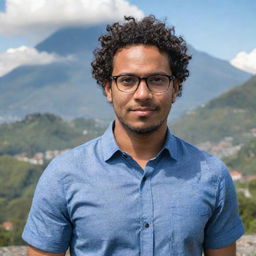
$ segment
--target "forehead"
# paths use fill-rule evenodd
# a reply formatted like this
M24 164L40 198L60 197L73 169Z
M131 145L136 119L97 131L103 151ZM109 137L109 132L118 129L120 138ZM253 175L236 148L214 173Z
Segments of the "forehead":
M171 71L169 63L168 56L165 52L161 52L156 46L146 45L132 45L119 49L114 56L113 61L113 74L117 75L118 74L123 73L146 74L154 73L158 72L162 72L170 74Z

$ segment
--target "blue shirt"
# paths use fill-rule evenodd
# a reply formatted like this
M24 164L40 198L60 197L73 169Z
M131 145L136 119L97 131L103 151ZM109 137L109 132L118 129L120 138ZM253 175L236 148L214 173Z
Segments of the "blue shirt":
M220 160L172 135L168 132L164 146L157 156L150 160L143 169L126 153L116 145L111 125L103 136L86 143L54 159L43 173L37 186L28 219L23 232L23 239L31 245L42 250L56 253L66 251L70 245L71 255L82 256L179 256L201 256L203 248L222 248L235 241L245 232L237 211L236 195L233 183L225 166Z

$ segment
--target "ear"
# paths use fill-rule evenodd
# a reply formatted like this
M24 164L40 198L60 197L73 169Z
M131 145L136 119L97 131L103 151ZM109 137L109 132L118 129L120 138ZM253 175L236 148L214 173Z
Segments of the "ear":
M175 79L173 82L173 86L172 97L172 102L173 104L176 100L177 96L179 92L179 87L180 89L179 85L179 81Z
M111 83L110 82L106 82L104 85L104 89L108 102L112 103L112 92Z

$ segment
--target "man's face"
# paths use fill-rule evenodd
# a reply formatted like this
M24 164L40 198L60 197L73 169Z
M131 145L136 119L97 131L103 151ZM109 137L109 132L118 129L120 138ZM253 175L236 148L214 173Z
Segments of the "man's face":
M114 81L105 85L105 90L108 101L112 103L116 116L117 116L116 125L121 125L125 128L137 133L150 133L159 129L160 127L167 126L167 118L173 102L175 101L177 93L177 83L173 81L170 82L169 90L162 93L155 93L150 91L147 86L145 80L141 80L140 84L136 91L131 93L127 93L119 91ZM157 47L153 46L139 45L135 45L120 49L115 55L113 61L113 76L128 74L132 74L141 77L145 77L154 74L161 74L172 75L167 54L160 52Z

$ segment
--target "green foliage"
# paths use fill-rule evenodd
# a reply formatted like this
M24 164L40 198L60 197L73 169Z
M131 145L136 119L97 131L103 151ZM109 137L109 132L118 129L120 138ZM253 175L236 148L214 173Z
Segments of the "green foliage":
M4 230L1 226L0 229L0 246L5 246L12 245L12 232Z
M229 168L234 169L244 174L245 175L256 174L256 138L254 138L244 145L239 152L235 155L228 158L224 159L225 162Z
M10 200L20 196L24 189L32 186L34 187L35 182L41 173L42 171L42 167L37 165L33 165L25 162L19 161L14 158L10 156L0 156L0 198L4 198Z
M61 150L74 147L97 136L101 132L103 128L97 125L96 121L89 119L78 119L71 122L67 122L52 114L32 114L27 116L24 120L13 123L5 123L0 126L0 154L6 154L13 155L25 152L31 156L38 152L44 152L47 150ZM83 134L83 130L88 130L86 134Z
M44 166L35 165L28 163L20 161L10 156L5 155L0 157L0 210L0 224L5 221L9 221L13 223L14 227L12 231L6 231L0 228L0 246L15 245L25 244L24 243L21 238L21 235L30 206L35 187L40 176L43 170Z
M255 199L256 197L256 179L252 180L249 184L249 188L250 192Z
M254 179L247 183L247 187L252 195L252 197L245 197L245 196L242 192L238 193L239 211L239 213L242 219L245 228L247 233L249 234L256 233L256 199L255 195L256 191L256 179Z
M43 171L44 166L36 165L20 161L10 156L0 156L0 203L1 209L0 216L0 220L13 218L18 219L23 219L27 215L23 212L29 209L34 190L38 180Z
M24 221L16 220L14 224L14 226L13 230L8 230L10 231L4 230L1 226L0 229L0 246L20 245L24 245L25 244L21 237L24 225Z
M256 127L256 117L255 113L256 109L256 77L254 77L243 85L235 88L213 100L203 107L197 109L175 122L172 129L177 136L181 137L190 142L196 144L206 141L217 142L227 136L231 136L235 139L235 143L240 143L248 140L248 131L251 129Z

